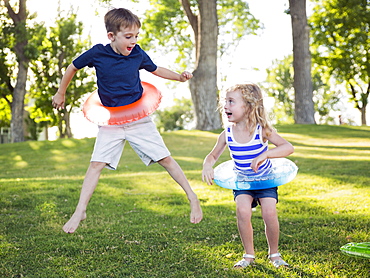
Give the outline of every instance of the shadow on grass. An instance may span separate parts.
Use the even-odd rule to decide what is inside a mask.
[[[96,277],[246,277],[319,277],[334,275],[338,277],[365,277],[367,261],[357,261],[340,253],[339,247],[346,243],[346,237],[355,234],[369,234],[368,219],[364,214],[353,217],[331,214],[317,203],[283,200],[278,205],[281,228],[280,250],[287,261],[292,265],[291,269],[274,269],[266,258],[267,248],[264,232],[264,227],[259,209],[254,213],[253,222],[255,237],[255,244],[258,266],[242,270],[232,269],[233,264],[240,259],[243,252],[236,225],[235,206],[231,198],[229,203],[222,205],[203,204],[205,219],[198,225],[189,224],[189,209],[187,201],[183,194],[158,190],[140,190],[140,185],[133,183],[117,192],[117,185],[111,185],[111,179],[102,179],[102,188],[96,191],[89,206],[88,217],[81,225],[75,234],[66,234],[61,231],[61,227],[71,214],[78,196],[72,201],[66,200],[70,195],[71,184],[49,190],[60,193],[53,197],[53,192],[40,194],[36,191],[17,197],[17,201],[1,205],[2,217],[4,221],[1,225],[1,275],[6,276],[45,277],[84,277],[88,275]],[[56,205],[49,207],[47,203]]]
[[[44,141],[38,142],[34,141],[30,141],[19,143],[0,145],[0,159],[6,163],[0,165],[0,178],[18,178],[37,177],[64,176],[72,176],[86,171],[91,155],[93,149],[94,139],[63,139],[55,141]],[[6,146],[6,151],[1,151]]]
[[[160,166],[145,167],[130,147],[126,147],[118,171],[104,171],[98,187],[89,205],[87,220],[82,223],[75,234],[65,234],[60,229],[72,213],[77,202],[82,180],[90,158],[94,139],[68,140],[53,142],[29,142],[8,145],[5,153],[0,151],[0,159],[7,162],[0,165],[1,190],[0,205],[1,218],[0,229],[0,276],[5,277],[170,277],[216,277],[367,277],[368,260],[346,257],[338,249],[348,241],[369,241],[368,214],[344,211],[336,214],[329,210],[316,199],[294,201],[289,198],[305,186],[304,181],[298,179],[289,189],[289,196],[282,191],[278,206],[281,229],[280,250],[286,260],[292,265],[291,269],[274,269],[267,259],[267,247],[261,215],[259,209],[254,213],[253,220],[255,244],[258,265],[254,268],[239,270],[232,269],[233,264],[241,258],[243,251],[236,224],[234,203],[230,192],[205,187],[198,187],[204,211],[204,220],[198,225],[189,224],[189,207],[185,195],[174,189],[172,182]],[[346,183],[358,187],[368,187],[367,165],[354,160],[328,160],[326,164],[319,159],[291,156],[298,159],[299,173],[308,177],[320,176],[338,182],[324,186],[335,192],[335,186]],[[215,134],[207,132],[183,133],[171,135],[169,146],[184,169],[194,171],[189,174],[199,186],[202,160],[215,143]],[[368,129],[345,127],[297,126],[283,127],[286,133],[293,130],[320,137],[326,130],[339,131],[352,137],[368,138]],[[231,200],[217,203],[213,198],[220,195]],[[307,181],[307,187],[318,186],[311,181]],[[197,160],[191,160],[195,152]],[[166,133],[165,140],[169,139],[170,135]],[[330,135],[333,139],[338,135]]]
[[[279,133],[289,133],[300,134],[313,137],[325,139],[332,138],[332,139],[349,138],[358,138],[369,139],[370,127],[366,126],[343,126],[345,125],[340,126],[328,125],[305,125],[296,124],[292,125],[277,125],[276,127]]]
[[[370,151],[370,147],[366,146],[343,146],[323,145],[313,145],[305,144],[299,141],[290,140],[290,144],[291,142],[295,147],[299,147],[312,148],[317,150],[318,153],[321,149],[322,152],[327,152],[328,150],[339,151],[353,150],[356,151]],[[361,153],[358,154],[361,155]]]

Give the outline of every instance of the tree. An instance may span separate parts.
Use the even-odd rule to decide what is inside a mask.
[[[9,68],[13,66],[11,61],[8,57],[8,47],[9,43],[8,41],[8,36],[4,36],[4,34],[6,27],[4,23],[9,19],[3,14],[0,14],[1,18],[0,19],[3,23],[0,27],[0,34],[2,34],[0,38],[0,98],[0,127],[9,127],[11,119],[10,114],[11,116],[11,106],[12,98],[11,94],[13,89],[9,72]]]
[[[6,98],[0,98],[0,127],[9,127],[10,125],[10,116],[11,112],[9,104],[5,99]]]
[[[6,37],[3,35],[0,38],[0,97],[0,127],[9,127],[11,119],[10,114],[11,116],[11,109],[12,97],[11,95],[13,87],[12,86],[9,71],[9,67],[13,66],[12,63],[8,57],[7,49],[8,43],[7,45]],[[0,34],[5,34],[4,33],[3,26],[0,26]],[[5,22],[6,18],[1,18],[1,22]]]
[[[267,75],[266,83],[263,87],[268,94],[268,95],[273,97],[275,101],[273,108],[274,117],[278,123],[292,123],[294,116],[294,92],[293,83],[294,77],[293,66],[293,56],[291,55],[281,60],[275,60],[270,68],[266,69]]]
[[[11,21],[7,20],[2,21],[2,40],[7,43],[1,43],[2,48],[0,58],[6,60],[13,59],[12,54],[14,54],[16,62],[9,67],[2,69],[0,75],[0,83],[2,84],[1,97],[5,99],[11,106],[11,142],[19,142],[24,141],[24,103],[26,92],[26,85],[29,63],[33,59],[37,57],[37,46],[41,44],[40,39],[42,36],[38,33],[42,32],[42,27],[37,24],[31,28],[27,24],[30,18],[26,8],[26,0],[19,0],[18,5],[18,12],[11,6],[9,0],[3,0],[4,5],[0,6],[3,12],[5,7],[7,14]],[[12,82],[15,76],[15,86]],[[7,63],[2,64],[7,66]]]
[[[275,60],[270,68],[267,69],[267,77],[266,82],[263,87],[266,92],[275,99],[275,103],[273,107],[274,116],[277,123],[288,123],[292,122],[294,114],[294,94],[293,86],[294,82],[293,61],[292,55],[290,55],[281,60]],[[312,80],[313,92],[314,108],[317,113],[320,123],[329,123],[333,121],[333,116],[330,112],[338,110],[337,104],[339,100],[340,91],[332,90],[331,87],[332,80],[330,80],[330,76],[326,73],[324,68],[316,64],[313,64],[312,71]]]
[[[313,92],[312,88],[311,71],[311,56],[309,48],[309,27],[307,23],[306,8],[306,0],[289,0],[292,26],[293,44],[293,56],[294,78],[295,104],[295,123],[302,124],[315,124],[314,113]]]
[[[37,122],[49,121],[51,125],[58,125],[59,133],[60,138],[73,137],[70,125],[70,114],[76,107],[80,107],[82,102],[81,97],[85,94],[92,91],[95,85],[92,74],[85,70],[77,72],[75,77],[71,82],[68,88],[69,93],[66,96],[66,107],[61,110],[54,110],[51,105],[51,99],[58,89],[63,72],[75,57],[87,49],[91,42],[82,38],[83,27],[83,23],[76,20],[77,15],[71,11],[66,17],[62,17],[62,13],[59,9],[56,21],[56,26],[50,28],[48,35],[43,42],[43,46],[42,51],[38,60],[33,62],[31,67],[34,74],[34,80],[32,88],[32,96],[35,100],[35,105],[31,108],[32,116]]]
[[[370,31],[370,12],[368,0],[324,0],[314,7],[314,12],[310,19],[312,30],[311,35],[313,39],[314,54],[313,56],[315,61],[325,67],[330,74],[340,83],[345,83],[348,92],[351,96],[351,100],[355,103],[355,107],[361,112],[361,117],[362,125],[366,125],[366,109],[370,92]]]
[[[160,131],[164,131],[181,130],[186,128],[186,126],[193,122],[194,118],[192,103],[190,99],[181,98],[183,99],[174,99],[175,104],[162,110],[158,110],[154,113],[156,125]]]
[[[190,61],[194,61],[195,68],[193,72],[194,77],[189,81],[190,89],[196,117],[196,129],[205,130],[213,130],[221,127],[221,117],[217,111],[218,101],[217,76],[217,61],[219,51],[228,47],[224,45],[218,46],[219,34],[230,34],[229,46],[237,43],[245,34],[252,33],[259,27],[259,22],[250,14],[248,4],[241,0],[225,0],[221,1],[209,0],[190,1],[186,0],[161,0],[157,1],[151,0],[152,9],[147,11],[143,24],[144,35],[146,39],[141,42],[145,45],[156,45],[165,46],[167,50],[176,50],[179,54],[177,61],[189,65]]]

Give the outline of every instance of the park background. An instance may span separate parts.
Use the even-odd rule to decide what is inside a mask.
[[[256,209],[253,216],[257,267],[240,270],[232,269],[233,264],[240,259],[243,252],[236,225],[235,206],[231,191],[215,186],[207,186],[201,179],[202,161],[214,144],[221,130],[210,131],[186,130],[163,132],[162,136],[174,157],[180,164],[201,201],[204,213],[204,220],[198,225],[189,224],[189,207],[185,195],[158,164],[146,168],[128,145],[116,171],[104,171],[89,206],[88,217],[74,234],[66,234],[60,229],[74,211],[95,138],[71,138],[52,141],[29,141],[0,145],[0,277],[144,277],[177,278],[290,277],[328,277],[335,278],[370,277],[368,259],[349,256],[341,253],[339,248],[349,242],[369,242],[370,197],[369,184],[370,130],[368,126],[279,124],[277,128],[280,134],[295,146],[295,152],[289,158],[297,164],[299,171],[295,180],[279,188],[279,219],[281,226],[280,251],[293,268],[276,270],[267,260],[267,248],[260,208]],[[290,54],[292,50],[290,16],[284,13],[288,3],[281,1],[269,1],[269,5],[260,5],[262,1],[252,0],[250,11],[266,25],[260,36],[248,36],[240,44],[246,61],[252,62],[246,67],[237,56],[230,55],[220,69],[234,72],[227,81],[231,84],[241,81],[263,82],[266,76],[264,69],[270,65],[272,60]],[[84,21],[86,32],[93,34],[93,43],[106,42],[102,17],[108,7],[101,8],[96,1],[75,1],[79,5],[78,16]],[[29,0],[30,8],[45,16],[45,23],[52,22],[56,15],[57,2]],[[174,88],[156,78],[152,82],[161,89],[166,96],[162,105],[171,105],[172,99],[188,94],[186,86]],[[143,2],[136,4],[126,1],[114,1],[113,6],[126,6],[139,13]],[[172,56],[167,56],[154,59],[171,66]],[[225,150],[218,163],[229,160],[229,154]],[[89,124],[80,116],[83,129]],[[75,129],[77,137],[86,135],[91,131],[85,130],[81,136]],[[219,89],[229,86],[225,82]],[[155,58],[156,52],[149,52]],[[90,136],[94,137],[94,129]]]
[[[218,64],[218,71],[227,73],[227,80],[223,80],[218,86],[221,91],[234,84],[246,82],[261,83],[265,81],[267,76],[266,69],[272,66],[272,62],[277,59],[281,59],[292,54],[293,49],[291,19],[286,11],[289,7],[288,1],[280,0],[268,1],[268,8],[265,1],[253,0],[248,2],[252,14],[264,24],[263,30],[258,30],[257,35],[247,35],[240,42],[235,52],[227,53]],[[43,4],[43,0],[33,0],[28,3],[30,12],[37,12],[37,21],[43,21],[48,26],[53,26],[57,14],[58,4],[64,12],[68,12],[71,8],[77,13],[77,20],[84,23],[84,35],[90,35],[92,45],[100,43],[105,44],[109,43],[104,24],[104,14],[112,7],[123,7],[131,10],[141,17],[149,3],[144,1],[137,2],[113,0],[108,6],[96,0],[92,1],[87,0],[77,1],[68,0],[64,1],[48,1],[48,9],[39,9]],[[159,110],[173,105],[173,100],[184,97],[190,100],[190,93],[187,83],[173,85],[169,86],[168,82],[145,71],[141,71],[142,80],[154,84],[164,95]],[[82,111],[78,110],[71,115],[71,125],[74,138],[95,137],[97,132],[97,126],[84,118]],[[361,126],[361,116],[359,112],[349,100],[349,95],[344,92],[339,103],[340,111],[331,112],[331,116],[335,119],[332,123],[339,124],[339,115],[353,124]],[[161,66],[172,68],[176,53],[170,53],[163,55],[150,49],[146,50],[154,62]],[[48,140],[54,140],[58,138],[58,127],[51,127],[48,136]],[[265,104],[270,110],[274,103],[274,98],[265,96]],[[314,3],[307,1],[307,16],[311,14]],[[140,35],[138,41],[140,45]],[[367,117],[370,121],[369,113]],[[188,128],[193,128],[190,124]]]

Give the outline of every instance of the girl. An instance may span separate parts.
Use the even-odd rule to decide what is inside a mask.
[[[258,86],[254,84],[244,84],[233,86],[226,91],[226,102],[224,106],[224,111],[231,125],[226,128],[219,136],[216,144],[213,149],[206,157],[203,165],[202,178],[207,184],[211,185],[214,178],[214,173],[213,166],[228,145],[234,164],[234,169],[248,175],[248,172],[255,175],[271,167],[271,163],[269,159],[274,158],[286,157],[291,154],[294,150],[293,146],[279,135],[268,122],[263,104],[262,92]],[[233,267],[244,268],[254,263],[254,258],[253,230],[251,222],[252,209],[259,204],[261,205],[262,216],[265,224],[265,231],[269,250],[268,257],[275,267],[286,266],[290,266],[281,258],[281,254],[278,251],[279,229],[279,225],[276,208],[276,204],[278,201],[277,187],[259,190],[233,190],[236,205],[237,223],[245,253],[242,260],[236,263]],[[273,143],[276,147],[268,150],[268,142]]]

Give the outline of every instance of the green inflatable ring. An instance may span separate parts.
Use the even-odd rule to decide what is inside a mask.
[[[362,243],[349,243],[341,247],[340,250],[345,254],[352,256],[367,258],[370,258],[370,242],[364,242]]]

